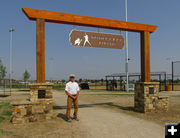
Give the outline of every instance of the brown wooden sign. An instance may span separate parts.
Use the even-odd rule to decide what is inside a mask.
[[[70,41],[73,46],[89,47],[106,48],[119,49],[123,49],[124,45],[124,39],[123,35],[117,34],[100,33],[98,32],[81,31],[77,30],[72,30],[70,34]]]

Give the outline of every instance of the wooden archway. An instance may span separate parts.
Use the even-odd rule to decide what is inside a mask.
[[[40,10],[35,9],[23,8],[23,11],[30,20],[32,20],[36,21],[36,64],[37,72],[36,70],[37,76],[37,83],[44,83],[46,82],[45,75],[45,22],[59,23],[63,24],[67,24],[83,26],[94,27],[109,29],[128,31],[135,32],[139,32],[141,37],[141,77],[142,75],[141,80],[143,82],[150,82],[150,33],[154,32],[157,28],[157,26],[130,22],[100,18],[85,16],[71,14],[48,11]]]

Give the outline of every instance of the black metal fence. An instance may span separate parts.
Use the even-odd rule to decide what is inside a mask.
[[[11,95],[9,87],[9,84],[3,79],[1,79],[0,82],[0,97],[5,97],[9,95]]]
[[[10,85],[9,81],[10,83],[9,79],[1,79],[0,82],[0,97],[3,97],[10,96],[12,91],[14,90],[12,89],[27,89],[28,87],[28,85],[24,83],[19,83],[18,81],[14,80],[12,80],[12,85],[10,90]]]
[[[180,61],[175,61],[173,62],[172,63],[172,90],[177,91],[179,91],[180,89]]]
[[[126,90],[126,74],[124,73],[116,73],[118,74],[114,74],[108,75],[106,77],[106,90],[115,91],[117,90],[124,91]],[[159,87],[160,91],[165,91],[167,83],[167,76],[166,72],[151,72],[151,81],[154,82],[160,82],[160,86]],[[139,73],[129,73],[129,86],[130,90],[133,90],[134,89],[134,85],[136,82],[140,82],[141,80],[141,74]]]

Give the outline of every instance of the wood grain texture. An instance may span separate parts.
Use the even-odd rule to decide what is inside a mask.
[[[153,25],[142,24],[138,23],[128,22],[116,20],[107,19],[101,18],[93,17],[78,15],[64,13],[48,11],[35,9],[26,8],[22,8],[23,11],[30,20],[43,19],[47,22],[59,23],[76,25],[83,26],[94,27],[110,29],[127,31],[140,32],[146,31],[152,33],[150,32],[154,32],[157,28],[157,26]]]
[[[141,81],[144,82],[150,82],[151,78],[150,69],[150,33],[148,32],[141,32]]]
[[[45,23],[44,19],[37,19],[36,24],[36,67],[37,79],[37,83],[45,83]]]

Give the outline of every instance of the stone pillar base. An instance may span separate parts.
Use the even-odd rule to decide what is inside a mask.
[[[29,83],[30,91],[30,101],[41,101],[48,100],[46,101],[51,100],[52,100],[53,97],[52,92],[52,88],[53,84],[51,83],[31,83],[30,85]]]
[[[165,96],[159,96],[159,82],[139,82],[135,84],[135,91],[134,102],[134,106],[136,111],[145,113],[148,112],[152,112],[167,111],[168,109],[169,97]]]
[[[51,83],[31,83],[33,84],[29,84],[30,90],[30,100],[15,101],[11,102],[11,103],[13,107],[12,112],[13,114],[11,120],[12,123],[17,124],[31,122],[41,121],[45,120],[50,119],[53,117],[53,103],[52,88],[53,84]]]

